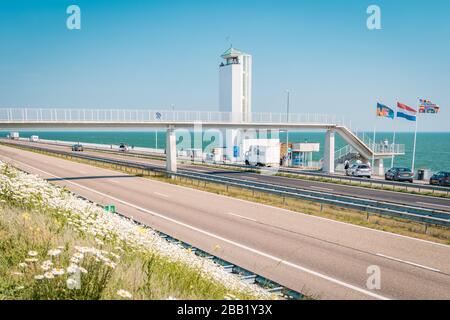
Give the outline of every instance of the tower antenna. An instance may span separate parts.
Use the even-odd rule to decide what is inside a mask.
[[[226,40],[230,45],[231,48],[232,46],[232,44],[230,40],[232,39],[230,38],[232,37],[228,36],[227,35]]]

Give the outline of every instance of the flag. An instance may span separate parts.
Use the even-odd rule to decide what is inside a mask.
[[[429,100],[423,99],[419,99],[419,113],[436,114],[439,112],[440,108],[439,106],[433,103]]]
[[[390,108],[385,105],[378,103],[377,104],[377,108],[376,115],[379,117],[385,117],[389,118],[394,119],[394,110]]]
[[[397,117],[406,119],[410,121],[416,121],[416,117],[417,111],[414,109],[406,105],[401,103],[397,103]]]

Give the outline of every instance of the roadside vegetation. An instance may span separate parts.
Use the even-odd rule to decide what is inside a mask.
[[[52,185],[36,176],[26,174],[0,161],[0,299],[86,299],[90,300],[101,299],[268,299],[277,298],[256,285],[246,284],[211,261],[197,256],[193,252],[166,241],[151,229],[136,224],[118,215],[107,212],[96,205],[77,197],[68,191]]]

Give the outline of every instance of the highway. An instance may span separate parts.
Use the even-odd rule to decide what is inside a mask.
[[[109,170],[5,146],[0,146],[0,159],[9,162],[26,171],[37,174],[56,184],[65,186],[74,192],[100,204],[115,204],[120,213],[133,218],[154,228],[293,289],[321,299],[450,299],[450,250],[449,246],[397,235],[245,201],[143,178],[128,175]],[[366,272],[370,266],[377,266],[380,270],[381,289],[367,289],[366,282],[370,275]]]
[[[226,168],[213,168],[200,165],[186,164],[180,164],[178,169],[205,173],[217,176],[223,176],[237,178],[255,182],[268,183],[285,186],[348,196],[395,203],[398,204],[411,205],[431,209],[446,211],[450,211],[450,199],[394,191],[373,189],[369,188],[308,180],[261,174]],[[108,153],[90,150],[85,150],[83,154],[102,157],[106,158],[158,166],[165,169],[165,164],[164,160],[159,160],[123,155],[119,153]],[[42,144],[31,143],[33,142],[4,140],[5,142],[23,145],[36,145],[55,150],[71,151],[70,147]]]

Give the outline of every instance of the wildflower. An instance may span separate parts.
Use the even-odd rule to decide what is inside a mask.
[[[78,253],[76,253],[72,256],[77,259],[82,260],[84,258],[84,254],[82,253],[76,252]]]
[[[109,254],[117,260],[121,259],[120,258],[120,256],[112,252]]]
[[[54,277],[53,273],[51,272],[46,272],[45,274],[44,272],[44,277],[47,279],[53,279]]]
[[[28,266],[28,264],[24,262],[21,263],[20,262],[18,266],[21,268],[27,268]]]
[[[227,300],[239,300],[236,296],[230,293],[229,293],[225,295],[224,299]]]
[[[52,269],[52,274],[56,276],[64,275],[65,274],[65,270],[60,268],[56,268]]]
[[[34,279],[39,280],[45,279],[44,278],[44,276],[42,275],[38,275],[34,276]]]
[[[101,240],[97,238],[95,238],[95,241],[101,246],[105,245],[103,244],[105,243]]]
[[[105,265],[113,269],[116,267],[116,263],[110,261],[106,261],[108,262],[105,262]]]
[[[28,254],[29,256],[34,257],[38,255],[39,254],[35,251],[29,251]]]
[[[75,257],[71,257],[70,262],[76,264],[78,264],[80,261],[81,260]]]
[[[41,269],[45,271],[48,271],[53,265],[52,261],[48,260],[44,261],[41,265]]]
[[[125,290],[121,289],[117,291],[117,295],[123,298],[131,299],[132,297],[131,293]]]
[[[78,283],[79,282],[71,278],[70,278],[68,279],[67,279],[66,283],[68,288],[71,289],[77,288],[76,287],[76,286]]]
[[[28,258],[26,259],[25,260],[25,261],[30,263],[34,263],[40,261],[36,258]]]
[[[86,274],[87,273],[89,272],[84,268],[82,267],[78,267],[78,270],[81,272]]]
[[[68,267],[67,268],[67,273],[72,274],[77,273],[79,271],[79,267],[77,265],[73,264],[72,264]]]
[[[59,249],[52,249],[54,250],[49,250],[48,253],[49,256],[58,256],[63,252]]]

